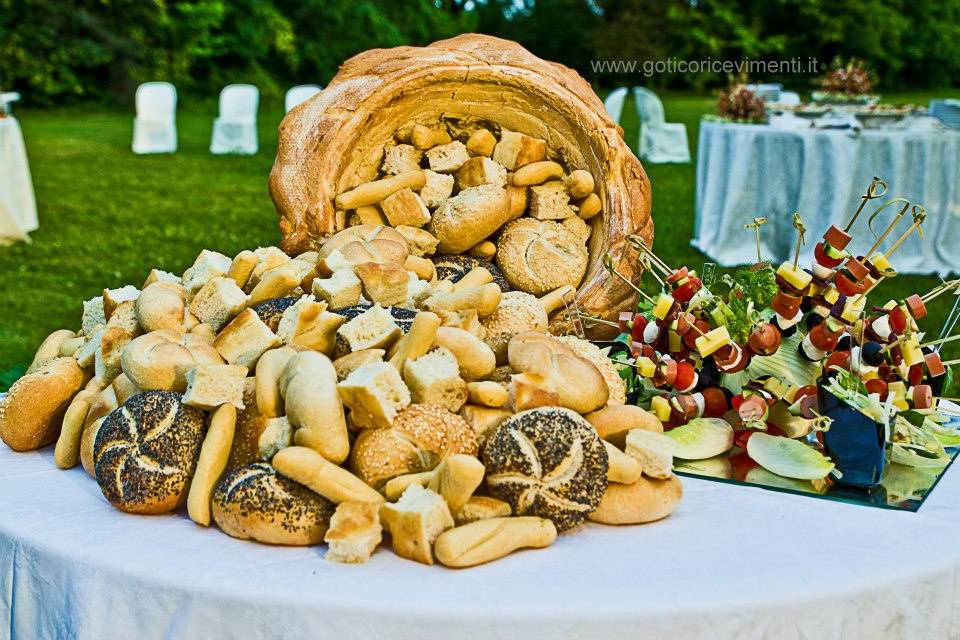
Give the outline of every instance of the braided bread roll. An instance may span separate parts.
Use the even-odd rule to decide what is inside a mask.
[[[480,126],[515,131],[548,140],[552,159],[561,159],[568,169],[585,169],[596,178],[596,190],[604,209],[590,243],[590,265],[580,287],[578,302],[582,311],[615,317],[618,311],[633,307],[635,292],[605,271],[600,259],[609,252],[619,272],[631,279],[640,273],[636,254],[624,241],[628,234],[638,233],[651,243],[653,232],[650,186],[642,166],[622,139],[622,130],[609,116],[588,83],[570,68],[538,58],[514,42],[477,34],[466,34],[428,46],[369,50],[346,61],[326,89],[289,113],[280,126],[277,157],[270,178],[270,191],[279,215],[283,249],[292,255],[317,247],[322,239],[338,230],[334,197],[376,177],[384,155],[383,149],[397,130],[414,124],[441,125],[463,140]]]
[[[155,390],[138,393],[106,417],[97,433],[94,448],[94,462],[97,482],[108,501],[121,511],[144,514],[159,514],[174,510],[185,497],[198,460],[206,426],[205,415],[200,409],[182,404],[182,396],[176,392]]]

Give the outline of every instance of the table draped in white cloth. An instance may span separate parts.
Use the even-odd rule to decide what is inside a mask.
[[[16,455],[0,443],[0,637],[22,639],[70,637],[79,639],[244,638],[403,640],[521,638],[525,640],[726,638],[839,639],[914,638],[928,640],[955,638],[960,625],[960,469],[951,469],[918,513],[891,511],[685,478],[685,496],[677,512],[665,521],[634,527],[589,526],[563,534],[550,549],[520,552],[498,562],[463,571],[405,561],[382,547],[367,565],[353,566],[325,562],[322,548],[282,548],[235,540],[212,528],[200,528],[182,514],[150,517],[121,514],[106,503],[96,484],[80,467],[66,472],[55,468],[51,449]]]
[[[784,130],[768,126],[705,122],[700,125],[697,171],[695,236],[691,243],[723,267],[756,262],[756,248],[752,233],[742,227],[756,216],[768,217],[770,223],[763,228],[762,245],[764,259],[780,261],[792,256],[796,235],[791,222],[794,211],[801,212],[807,229],[813,232],[806,255],[831,223],[846,224],[874,176],[882,177],[889,185],[888,197],[901,196],[926,208],[925,239],[911,237],[894,256],[893,264],[901,273],[948,273],[960,270],[960,131],[862,130],[857,133],[833,129]],[[852,230],[854,241],[847,250],[864,252],[875,240],[867,227],[867,217],[883,200],[870,202]],[[874,224],[880,231],[892,220],[893,206]],[[892,239],[909,226],[909,214]],[[891,245],[891,238],[881,248]]]
[[[0,118],[0,245],[28,239],[28,233],[39,228],[33,188],[24,142],[18,121],[12,117]]]

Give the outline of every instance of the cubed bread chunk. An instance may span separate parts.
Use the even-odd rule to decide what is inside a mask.
[[[303,296],[299,301],[284,311],[279,324],[277,334],[285,344],[317,351],[331,356],[335,351],[337,330],[345,323],[344,316],[327,311],[326,303],[313,301],[312,296]]]
[[[232,259],[220,253],[204,249],[198,256],[191,267],[184,272],[182,279],[183,286],[191,293],[197,292],[212,278],[226,275],[232,263]]]
[[[488,157],[476,156],[464,163],[457,173],[457,183],[460,189],[487,184],[495,184],[502,187],[506,186],[507,180],[507,171],[503,166]]]
[[[404,365],[404,379],[414,402],[420,404],[432,404],[441,406],[455,413],[467,402],[467,383],[460,377],[458,362],[452,352],[444,347],[439,347],[418,358],[407,361]]]
[[[676,441],[665,435],[641,429],[631,429],[626,435],[626,454],[638,461],[643,469],[643,474],[656,479],[668,479],[672,474],[673,456],[676,449]]]
[[[281,341],[259,317],[256,312],[248,308],[239,314],[219,333],[214,341],[213,346],[229,364],[240,365],[249,369],[255,366],[258,359],[265,351],[280,345]]]
[[[406,225],[401,225],[394,228],[406,241],[410,255],[420,257],[432,255],[435,253],[439,240],[425,229],[415,227]]]
[[[224,404],[231,404],[239,410],[244,409],[243,396],[245,381],[249,370],[244,366],[227,364],[204,364],[192,368],[186,373],[187,387],[183,400],[184,404],[197,407],[204,410],[211,411]]]
[[[366,563],[382,539],[382,527],[379,517],[380,503],[346,501],[339,504],[336,509],[324,538],[329,548],[324,557],[327,561],[346,563]]]
[[[563,182],[555,179],[542,185],[531,186],[529,190],[529,212],[530,216],[539,220],[564,220],[576,214],[569,205],[569,195]]]
[[[361,281],[351,268],[335,270],[330,278],[323,279],[319,278],[313,280],[312,287],[312,292],[315,298],[325,301],[331,310],[336,310],[355,305],[359,302],[362,291]]]
[[[475,156],[491,156],[497,143],[496,137],[487,129],[481,128],[471,134],[466,144],[468,151]]]
[[[430,170],[440,173],[451,173],[456,171],[471,158],[465,146],[462,142],[456,140],[446,144],[438,145],[426,151],[426,156],[428,160]]]
[[[209,324],[217,331],[221,329],[238,314],[246,308],[247,296],[232,278],[217,276],[208,281],[195,295],[190,304],[190,312],[201,322]]]
[[[81,325],[83,333],[88,336],[94,331],[97,326],[102,326],[106,324],[106,317],[104,311],[104,306],[103,297],[102,295],[83,302],[83,311]]]
[[[350,353],[339,358],[332,362],[337,373],[338,381],[343,381],[354,371],[365,364],[383,361],[386,352],[382,349],[368,349]]]
[[[493,159],[507,169],[512,171],[527,164],[545,159],[547,150],[547,146],[545,141],[525,134],[502,129],[500,139],[493,150]]]
[[[454,521],[446,503],[440,495],[417,484],[411,484],[396,503],[385,503],[380,510],[381,520],[385,523],[391,535],[394,552],[399,556],[427,564],[432,565],[434,560],[432,548],[435,541],[440,534],[454,526]]]
[[[401,329],[396,323],[389,311],[378,305],[374,305],[370,309],[348,321],[340,328],[339,333],[347,342],[351,352],[367,349],[387,349],[401,333]]]
[[[455,180],[453,175],[444,174],[429,170],[424,170],[425,182],[419,193],[420,197],[428,208],[433,209],[439,206],[452,195]]]
[[[383,172],[389,175],[396,175],[420,169],[420,161],[422,156],[422,152],[411,145],[407,144],[400,144],[396,145],[389,145],[384,148],[384,157],[382,165]]]
[[[150,271],[141,288],[144,289],[150,285],[157,282],[161,282],[173,284],[182,284],[182,278],[175,274],[155,268]]]
[[[263,430],[257,439],[258,459],[269,463],[277,452],[293,444],[295,430],[286,416],[264,419]]]
[[[357,265],[355,271],[362,284],[363,295],[369,300],[384,307],[401,306],[407,301],[407,285],[409,278],[407,271],[400,267],[369,262]]]
[[[265,273],[274,269],[286,265],[292,260],[287,254],[277,247],[273,246],[267,247],[258,247],[254,252],[258,260],[247,282],[247,289],[250,290],[258,284]]]
[[[388,363],[381,361],[365,364],[356,369],[337,385],[341,400],[351,411],[350,418],[357,427],[373,428],[387,427],[392,423],[398,412],[410,404],[411,396],[398,371]]]
[[[129,301],[135,301],[139,296],[140,290],[131,285],[127,285],[117,289],[104,289],[102,295],[105,319],[109,320],[115,310],[121,303]]]
[[[398,191],[384,199],[380,204],[382,210],[391,226],[403,225],[421,227],[430,221],[430,213],[420,196],[414,193],[411,189],[407,188]]]

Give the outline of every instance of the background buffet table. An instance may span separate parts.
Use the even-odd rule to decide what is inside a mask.
[[[522,552],[492,564],[462,571],[419,565],[380,549],[368,565],[352,566],[324,562],[322,548],[278,548],[234,540],[213,529],[201,529],[182,515],[149,517],[125,515],[110,507],[80,467],[64,472],[54,467],[51,448],[20,455],[0,446],[0,637],[154,638],[380,638],[403,639],[521,637],[527,640],[573,638],[948,638],[960,626],[960,550],[955,539],[960,526],[960,470],[951,469],[918,513],[896,512],[686,478],[684,500],[674,516],[652,525],[619,528],[594,525],[563,535],[550,550]]]
[[[846,224],[874,175],[884,178],[889,184],[888,197],[901,196],[926,207],[925,241],[912,236],[897,255],[897,268],[901,273],[960,272],[960,174],[960,132],[900,129],[859,130],[823,129],[786,130],[764,125],[750,125],[703,121],[700,126],[697,174],[695,236],[692,244],[724,267],[756,262],[756,247],[742,227],[755,216],[767,216],[771,222],[763,229],[763,257],[776,263],[791,256],[796,237],[791,222],[792,212],[800,211],[808,229],[825,229],[832,223]],[[854,229],[853,250],[866,250],[873,241],[866,228],[866,218],[883,200],[868,205]],[[892,219],[892,207],[876,222],[881,231]]]
[[[37,212],[29,167],[22,134],[18,121],[12,117],[0,118],[0,245],[16,241],[26,240],[28,233],[38,228]]]

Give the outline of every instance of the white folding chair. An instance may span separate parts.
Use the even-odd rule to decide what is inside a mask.
[[[18,101],[21,97],[18,92],[6,92],[4,93],[0,93],[0,113],[4,113],[8,115],[12,115],[12,103]]]
[[[778,104],[786,106],[795,106],[801,104],[799,93],[787,91],[781,91],[779,94]]]
[[[604,106],[610,117],[619,124],[621,120],[624,103],[628,90],[625,86],[614,90],[609,94],[604,101]]]
[[[306,101],[322,89],[319,85],[308,84],[306,85],[298,85],[291,88],[286,92],[285,99],[285,111],[290,112],[293,108]]]
[[[689,163],[691,159],[689,149],[686,127],[681,123],[666,123],[663,104],[653,91],[640,87],[635,87],[633,91],[639,118],[641,123],[640,132],[639,155],[642,160],[655,164],[660,163]]]
[[[249,84],[231,84],[222,89],[219,99],[219,116],[214,120],[210,149],[212,154],[227,154],[250,155],[256,154],[258,150],[257,123],[257,114],[259,99],[258,88]]]
[[[174,85],[167,82],[150,82],[139,85],[135,98],[136,111],[132,147],[134,154],[174,153],[177,149],[176,109],[177,93]]]

